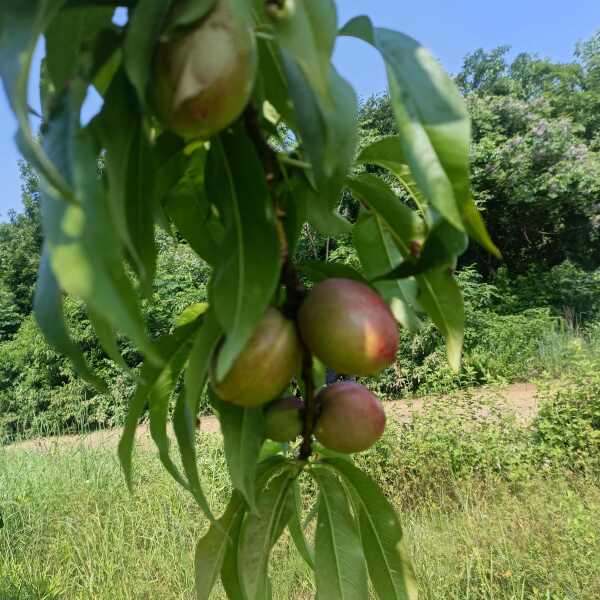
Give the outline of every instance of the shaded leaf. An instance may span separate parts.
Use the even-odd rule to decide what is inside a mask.
[[[169,39],[172,35],[176,34],[179,29],[185,29],[195,24],[209,13],[215,5],[217,0],[187,0],[178,4],[177,10],[169,21],[168,26],[165,31],[161,36],[161,40]]]
[[[106,384],[96,375],[92,371],[88,366],[82,351],[73,341],[70,336],[64,319],[62,294],[50,265],[48,253],[45,248],[42,253],[34,302],[34,312],[36,320],[42,332],[51,346],[58,352],[69,358],[79,376],[103,393],[107,392]]]
[[[124,46],[124,66],[130,81],[135,89],[140,106],[145,106],[147,89],[150,78],[150,72],[154,54],[155,45],[159,38],[163,24],[174,0],[139,0],[130,19],[127,35]]]
[[[57,89],[61,89],[77,72],[82,53],[86,50],[91,50],[90,45],[103,28],[111,25],[114,7],[80,7],[61,11],[53,20],[45,34],[46,46],[46,52],[49,75]]]
[[[299,553],[303,559],[311,569],[315,570],[315,560],[314,551],[309,544],[304,533],[302,524],[300,520],[301,514],[301,503],[300,490],[298,482],[294,481],[293,487],[294,509],[288,523],[288,528],[293,541]]]
[[[319,261],[308,261],[297,264],[297,269],[311,279],[315,283],[331,278],[342,278],[355,280],[366,285],[371,285],[361,274],[352,267],[343,263],[335,263]]]
[[[231,479],[234,486],[243,496],[253,512],[256,506],[256,498],[255,483],[260,452],[264,438],[264,416],[262,408],[245,408],[221,401],[211,390],[210,396],[211,402],[219,417],[224,443],[226,458]]]
[[[208,600],[215,583],[222,569],[226,555],[232,552],[232,547],[237,545],[239,531],[245,512],[245,505],[240,495],[235,491],[222,517],[212,525],[207,533],[198,543],[196,547],[194,564],[195,568],[195,582],[196,596],[198,600]]]
[[[225,237],[221,247],[220,258],[215,268],[211,284],[211,303],[226,335],[217,366],[217,377],[220,381],[226,374],[254,331],[272,299],[279,281],[280,269],[280,246],[275,216],[263,170],[255,150],[250,141],[245,135],[233,135],[225,133],[211,145],[207,166],[207,189],[209,196],[217,205],[223,216],[226,227]]]
[[[261,486],[255,513],[248,514],[242,528],[238,561],[238,566],[242,581],[242,586],[249,600],[261,600],[269,594],[268,565],[271,550],[286,526],[293,512],[293,505],[290,493],[293,481],[292,473],[289,469],[267,481],[265,485]]]
[[[107,353],[108,357],[125,371],[130,371],[129,366],[123,357],[118,346],[116,333],[107,320],[100,314],[92,310],[88,310],[88,316],[93,329],[103,350]]]
[[[338,478],[328,469],[316,467],[310,471],[319,485],[319,502],[315,546],[316,581],[317,593],[320,598],[330,598],[368,600],[368,588],[367,569],[357,525],[350,508],[350,503],[345,489]]]
[[[403,547],[403,534],[399,519],[391,505],[373,481],[349,461],[333,458],[327,458],[323,462],[331,466],[339,473],[353,490],[352,497],[358,506],[361,537],[370,577],[377,596],[382,600],[416,600],[418,596],[417,586],[411,564]]]

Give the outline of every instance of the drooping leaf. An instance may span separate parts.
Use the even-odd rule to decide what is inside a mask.
[[[386,62],[392,105],[398,126],[404,156],[419,187],[433,207],[453,226],[460,231],[466,229],[472,237],[494,254],[498,253],[473,202],[470,189],[469,171],[470,120],[464,101],[457,88],[436,59],[424,48],[409,36],[384,28],[375,28],[368,17],[362,16],[352,20],[343,27],[340,34],[359,38],[377,48]]]
[[[88,315],[91,324],[100,344],[111,360],[112,360],[125,371],[130,371],[129,366],[123,357],[118,346],[116,333],[108,321],[100,314],[92,310],[88,310]]]
[[[196,437],[196,418],[199,402],[205,387],[211,356],[222,332],[210,310],[204,316],[202,325],[195,334],[193,345],[190,351],[185,376],[185,388],[179,393],[173,416],[173,426],[181,457],[183,467],[190,489],[200,504],[204,505],[205,501],[197,466]]]
[[[24,156],[46,180],[47,185],[55,190],[70,202],[76,202],[74,194],[69,184],[34,137],[29,118],[29,110],[27,97],[29,76],[33,53],[39,37],[53,19],[67,0],[32,0],[25,2],[21,0],[4,0],[0,17],[0,78],[2,79],[9,103],[17,119],[18,125],[17,144]]]
[[[291,470],[287,469],[258,488],[260,489],[255,513],[248,514],[242,528],[238,561],[238,566],[242,581],[242,585],[248,600],[262,600],[267,595],[269,587],[268,576],[268,565],[271,549],[279,538],[287,524],[293,511],[293,505],[291,495],[293,476]]]
[[[244,517],[245,511],[237,518],[230,531],[229,538],[221,570],[221,580],[228,598],[242,600],[245,598],[243,590],[238,566],[239,562],[239,545]]]
[[[250,141],[245,135],[234,135],[226,133],[213,143],[207,165],[207,189],[209,196],[222,213],[226,226],[225,237],[221,246],[220,259],[216,265],[211,284],[211,303],[226,335],[217,366],[217,379],[222,379],[248,341],[271,301],[279,280],[280,270],[280,245],[275,220],[275,216],[263,170],[255,150]]]
[[[294,509],[288,523],[288,528],[293,541],[299,553],[303,559],[311,569],[315,570],[315,560],[314,551],[309,544],[304,533],[301,521],[301,501],[299,483],[295,480],[293,486]]]
[[[210,396],[211,402],[219,417],[224,443],[226,458],[231,479],[234,486],[243,496],[253,512],[256,506],[256,496],[255,483],[260,452],[264,437],[264,417],[262,408],[245,408],[221,401],[211,390]]]
[[[346,491],[339,479],[330,469],[315,467],[311,471],[319,487],[319,503],[315,545],[315,555],[317,595],[322,598],[330,598],[368,600],[368,586],[367,569],[358,529],[358,524],[352,513]]]
[[[145,106],[147,89],[150,77],[155,45],[158,40],[166,17],[174,0],[140,0],[137,4],[130,19],[127,36],[124,47],[124,66],[130,81],[135,89],[140,106]]]
[[[314,225],[318,224],[320,217],[325,221],[319,226],[331,229],[330,220],[326,220],[328,213],[334,212],[338,205],[340,192],[353,160],[358,136],[356,123],[357,107],[357,98],[353,89],[332,67],[330,77],[330,84],[334,107],[329,111],[323,112],[301,69],[287,53],[283,50],[282,61],[287,77],[290,95],[293,101],[298,123],[298,130],[303,146],[312,166],[312,171],[318,194],[317,198],[308,196],[307,201],[311,214],[315,214]],[[315,205],[316,198],[321,206]]]
[[[107,392],[106,385],[88,366],[82,351],[70,337],[64,318],[62,298],[62,294],[50,265],[48,253],[44,248],[41,258],[34,304],[34,313],[40,329],[48,341],[56,351],[68,357],[71,361],[77,373],[86,381],[102,392]]]
[[[239,536],[239,529],[246,510],[242,497],[235,491],[223,515],[217,522],[213,523],[206,535],[198,542],[195,552],[195,582],[196,596],[198,600],[209,600],[212,590],[224,564],[226,553],[231,552],[231,547],[236,544]]]
[[[458,373],[460,367],[464,335],[464,326],[465,320],[464,303],[460,289],[450,269],[444,268],[430,272],[415,276],[419,287],[418,300],[421,307],[426,311],[445,338],[448,357],[451,368]]]
[[[92,140],[87,130],[79,130],[79,108],[81,97],[70,93],[63,96],[52,116],[44,142],[44,147],[67,181],[71,182],[77,194],[78,204],[67,204],[45,189],[42,200],[42,222],[52,268],[62,289],[82,299],[91,309],[106,315],[112,326],[127,335],[150,360],[160,361],[147,335],[135,291],[125,272],[120,244],[115,235],[97,168],[97,158]]]
[[[91,45],[100,31],[111,24],[114,11],[114,7],[80,7],[62,11],[54,18],[45,34],[47,59],[49,75],[57,89],[61,89],[77,72],[78,66],[83,52],[92,50]]]
[[[381,273],[390,271],[402,262],[402,257],[381,218],[375,213],[362,212],[353,230],[353,241],[366,276],[372,279]],[[377,281],[374,286],[390,306],[395,317],[408,331],[415,332],[421,328],[422,324],[417,314],[417,305],[416,301],[417,287],[414,279],[396,279],[392,281]]]
[[[202,323],[202,318],[207,306],[199,304],[193,306],[187,311],[185,319],[180,321],[172,334],[165,335],[155,343],[162,360],[162,366],[157,367],[151,363],[145,363],[140,374],[140,380],[131,405],[140,408],[139,413],[148,404],[150,420],[150,433],[159,451],[160,459],[166,469],[180,485],[191,491],[202,510],[212,519],[210,508],[196,478],[192,484],[183,477],[170,457],[170,442],[167,431],[169,400],[189,355],[195,335]],[[126,478],[130,481],[132,438],[139,417],[125,429],[119,447],[119,455]],[[189,465],[186,459],[184,466]]]
[[[416,600],[418,596],[417,586],[411,564],[403,547],[403,533],[397,514],[383,494],[369,477],[349,461],[333,458],[327,458],[323,462],[333,467],[344,479],[354,492],[352,496],[358,506],[361,537],[370,577],[377,596],[382,600]]]

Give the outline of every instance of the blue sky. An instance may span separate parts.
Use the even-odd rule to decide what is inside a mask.
[[[369,0],[337,0],[341,23],[354,16],[365,13],[372,17],[375,24],[402,31],[416,38],[432,50],[446,68],[453,73],[459,70],[464,56],[478,47],[490,49],[502,44],[511,44],[514,54],[524,51],[534,52],[557,61],[571,60],[575,42],[590,37],[600,26],[600,0],[485,0]],[[360,42],[343,38],[336,48],[335,62],[342,74],[352,82],[361,97],[385,90],[386,85],[385,72],[380,59],[375,51]],[[20,184],[17,165],[18,155],[13,140],[15,121],[9,111],[4,95],[0,93],[0,220],[5,220],[10,208],[20,208]],[[38,105],[33,92],[32,105]]]

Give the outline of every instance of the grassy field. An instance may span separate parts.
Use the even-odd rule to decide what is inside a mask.
[[[492,415],[472,420],[467,411],[480,416],[482,410],[466,400],[447,399],[444,405],[434,405],[408,425],[391,427],[383,442],[360,459],[400,509],[424,599],[515,599],[590,600],[600,598],[600,486],[596,469],[574,468],[572,454],[540,445],[539,429],[548,428],[549,418],[524,430],[509,416]],[[192,555],[195,542],[207,525],[190,498],[167,477],[152,453],[146,450],[137,453],[135,495],[128,495],[112,448],[93,448],[71,445],[48,452],[0,448],[0,511],[4,522],[0,534],[0,600],[115,599],[193,599]],[[313,598],[312,578],[285,535],[275,550],[272,573],[275,599]],[[205,435],[202,439],[202,469],[214,508],[221,507],[230,492],[218,435]]]

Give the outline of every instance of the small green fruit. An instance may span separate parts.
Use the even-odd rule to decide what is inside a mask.
[[[295,397],[286,397],[275,402],[268,407],[265,413],[265,437],[274,441],[283,443],[295,440],[302,432],[303,427],[302,414],[303,404],[301,400]]]
[[[331,278],[315,285],[301,307],[298,321],[301,334],[309,349],[325,364],[339,373],[365,376],[375,374],[393,362],[396,354],[398,342],[398,331],[396,322],[388,306],[373,289],[357,281],[339,278]]]
[[[184,137],[197,137],[206,139],[226,128],[242,113],[250,98],[254,85],[258,62],[257,48],[251,22],[237,13],[232,0],[218,0],[213,10],[197,24],[195,28],[174,39],[159,44],[155,58],[154,103],[158,115],[165,127]]]
[[[218,352],[214,355],[211,370],[211,379],[213,388],[218,397],[225,401],[245,407],[255,407],[264,405],[280,395],[300,368],[302,352],[301,346],[294,323],[285,318],[281,312],[274,308],[269,308],[246,346],[237,358],[230,370],[222,381],[216,381],[216,363],[218,359]]]
[[[351,382],[344,382],[329,386],[320,392],[316,397],[321,409],[315,432],[315,436],[322,445],[332,450],[343,453],[352,453],[364,451],[372,446],[380,438],[384,431],[386,422],[386,416],[382,405],[378,398],[361,385]]]

